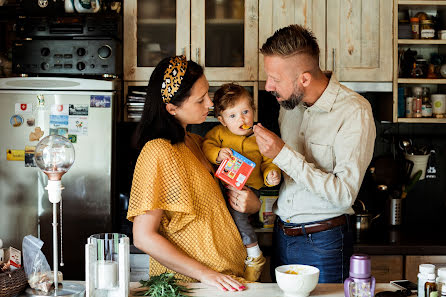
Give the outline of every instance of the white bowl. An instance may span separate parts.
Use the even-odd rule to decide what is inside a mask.
[[[282,290],[285,294],[285,296],[292,297],[308,297],[315,288],[318,283],[319,275],[319,269],[313,266],[305,265],[301,265],[296,264],[292,265],[284,265],[280,266],[275,269],[276,280],[278,285]],[[297,274],[291,274],[286,272],[291,270],[297,272]]]

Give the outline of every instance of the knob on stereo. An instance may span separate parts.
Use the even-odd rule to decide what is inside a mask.
[[[77,51],[77,55],[79,56],[83,56],[87,53],[86,52],[85,48],[78,48]]]
[[[44,56],[49,56],[50,52],[50,49],[46,47],[45,47],[41,49],[41,55]]]
[[[78,62],[76,66],[77,69],[81,71],[85,69],[86,67],[85,63],[81,62]]]
[[[42,62],[40,66],[42,70],[48,70],[49,68],[49,64],[45,62]]]
[[[99,58],[104,59],[106,59],[110,57],[112,53],[112,50],[110,46],[106,45],[99,47],[98,52]]]

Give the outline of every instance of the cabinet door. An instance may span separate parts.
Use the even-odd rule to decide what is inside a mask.
[[[190,58],[190,1],[178,0],[126,0],[124,6],[124,80],[129,81],[141,80],[148,81],[152,72],[159,61],[168,56],[178,55],[183,54]]]
[[[438,268],[442,267],[446,267],[446,256],[406,256],[405,274],[405,278],[413,282],[417,283],[418,278],[417,275],[419,271],[419,265],[422,264],[434,264],[436,268],[436,273]]]
[[[320,66],[324,71],[326,67],[325,53],[326,51],[325,42],[326,20],[325,22],[326,10],[326,5],[325,0],[259,0],[259,48],[261,48],[264,42],[277,30],[283,27],[293,24],[299,24],[311,29],[318,41],[321,53],[320,58]],[[264,71],[263,55],[259,54],[259,80],[266,81],[266,75]]]
[[[191,58],[205,68],[205,73],[208,80],[217,81],[257,81],[258,69],[257,61],[258,57],[258,4],[257,0],[192,0],[191,11],[192,11],[191,28]]]
[[[371,264],[372,274],[375,278],[377,283],[384,282],[382,283],[387,283],[393,280],[397,280],[402,279],[403,275],[403,256],[398,256],[394,255],[390,256],[377,256],[373,255],[371,258]]]
[[[392,1],[386,0],[359,0],[355,1],[347,0],[328,0],[327,5],[327,70],[333,70],[340,81],[392,81],[392,17],[393,5]]]

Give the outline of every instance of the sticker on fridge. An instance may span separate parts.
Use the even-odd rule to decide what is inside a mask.
[[[25,146],[25,167],[36,167],[36,164],[34,158],[35,150],[35,146]]]
[[[68,104],[54,104],[52,105],[51,106],[51,115],[68,115],[69,113],[69,111]]]
[[[88,117],[86,116],[70,116],[69,118],[68,133],[72,134],[81,135],[88,135]]]
[[[68,133],[68,115],[50,115],[50,123],[49,121],[50,127],[50,135],[60,135],[66,137],[67,137]]]
[[[81,115],[85,116],[88,115],[88,104],[69,104],[69,115]]]
[[[33,107],[32,103],[15,103],[15,113],[18,114],[27,114],[32,113],[33,109]]]
[[[97,95],[91,95],[90,98],[90,107],[103,108],[110,108],[111,96]]]
[[[7,160],[10,161],[24,161],[25,159],[25,151],[23,150],[17,150],[7,149]]]

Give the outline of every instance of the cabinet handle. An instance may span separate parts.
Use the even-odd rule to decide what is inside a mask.
[[[332,72],[335,72],[336,66],[336,50],[334,47],[332,50],[333,61],[332,59]]]
[[[199,64],[200,64],[200,48],[196,48],[196,63]]]

